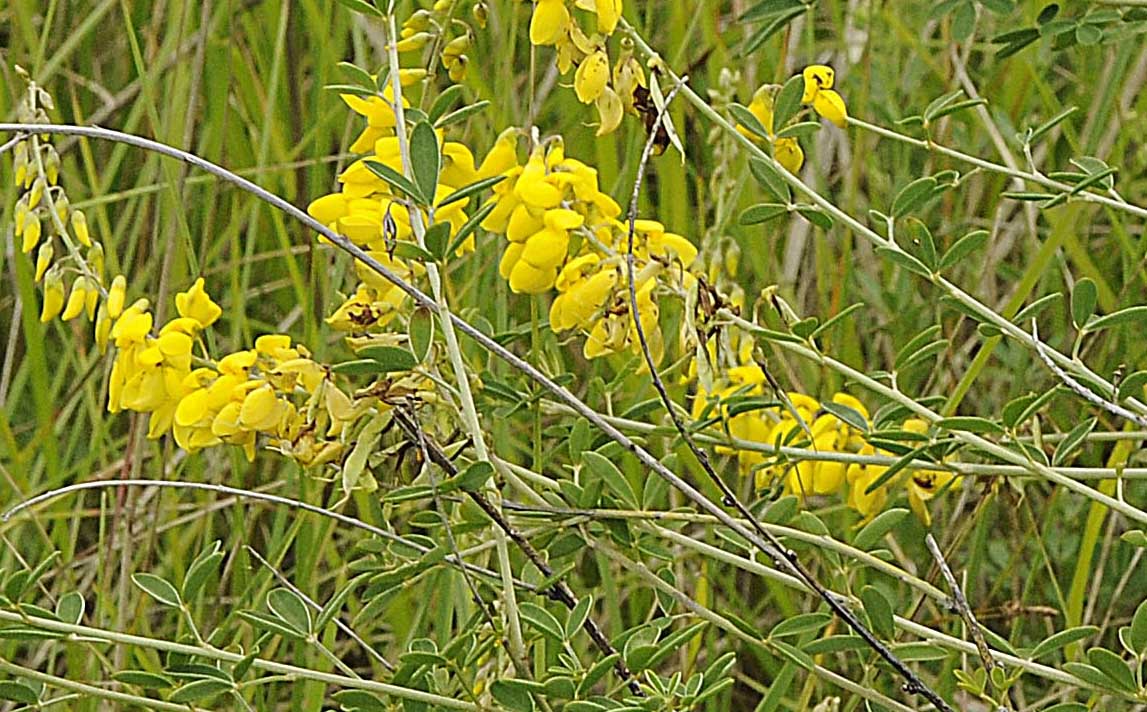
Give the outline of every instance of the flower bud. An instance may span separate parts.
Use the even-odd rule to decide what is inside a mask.
[[[123,310],[126,296],[126,280],[123,274],[116,276],[112,282],[106,303],[106,307],[108,315],[111,319],[115,319],[119,317]]]
[[[43,304],[40,319],[42,323],[47,323],[59,315],[64,306],[65,294],[62,278],[58,269],[51,269],[45,277]]]
[[[472,17],[481,30],[486,28],[488,19],[488,6],[486,2],[480,0],[480,1],[474,4],[471,10]]]
[[[448,57],[450,61],[462,55],[469,49],[471,42],[471,37],[467,34],[455,38],[448,42],[443,49],[442,54],[443,62],[448,64]]]
[[[29,211],[27,205],[27,196],[23,195],[15,204],[14,217],[14,233],[16,237],[20,237],[23,232]]]
[[[464,54],[457,57],[449,68],[448,73],[449,77],[453,82],[458,83],[462,82],[465,77],[468,64],[468,57]]]
[[[42,226],[38,213],[32,212],[25,217],[23,224],[22,247],[22,253],[29,253],[36,245],[39,241],[42,233]]]
[[[406,87],[423,80],[427,75],[427,70],[422,68],[399,69],[399,77],[401,86]]]
[[[14,160],[15,182],[16,187],[22,187],[28,174],[29,165],[28,160],[28,147],[26,141],[21,141],[14,147]]]
[[[73,283],[72,289],[61,317],[63,321],[68,321],[80,315],[83,311],[86,304],[87,296],[86,286],[87,282],[86,277],[80,276]]]
[[[92,243],[85,214],[81,210],[77,210],[71,213],[71,225],[76,238],[84,246],[90,247]]]
[[[45,187],[45,181],[41,178],[36,178],[32,184],[31,190],[29,196],[29,209],[34,209],[39,203],[43,195]]]
[[[60,158],[54,147],[49,144],[43,150],[43,159],[45,172],[49,184],[53,186],[57,184],[60,167]]]
[[[103,248],[101,243],[95,241],[88,250],[86,260],[90,266],[93,273],[102,281],[105,263],[105,257]]]
[[[54,202],[54,206],[61,223],[66,223],[68,219],[70,208],[70,202],[67,197],[66,194],[61,191],[58,198]]]
[[[450,10],[454,0],[437,0],[432,7],[432,11],[436,13],[444,13]]]
[[[113,320],[109,313],[106,303],[99,308],[95,324],[94,332],[96,345],[100,353],[106,352]]]
[[[404,29],[409,29],[415,32],[419,32],[427,30],[431,27],[431,22],[432,16],[430,11],[424,9],[420,9],[412,14],[403,24]]]
[[[50,240],[42,244],[38,250],[35,269],[35,281],[40,282],[51,263],[54,253],[54,249]]]
[[[85,278],[85,289],[86,293],[85,300],[85,310],[89,320],[95,319],[96,309],[100,302],[100,296],[99,285],[90,278]]]
[[[396,45],[396,49],[398,53],[410,52],[422,49],[435,36],[429,32],[417,32],[406,38],[399,41]]]

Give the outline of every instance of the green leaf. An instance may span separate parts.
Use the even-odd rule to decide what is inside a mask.
[[[1139,398],[1143,397],[1144,391],[1144,386],[1147,386],[1147,371],[1137,371],[1125,377],[1118,383],[1117,400],[1121,401],[1131,398]]]
[[[441,160],[437,136],[434,129],[429,122],[424,121],[416,124],[412,130],[410,141],[410,151],[411,169],[422,196],[432,201],[437,189]]]
[[[923,116],[926,122],[931,122],[934,118],[936,113],[951,104],[964,95],[964,89],[958,89],[954,91],[936,98],[924,109]]]
[[[1071,295],[1071,311],[1073,323],[1077,328],[1082,330],[1084,326],[1094,313],[1098,298],[1097,287],[1092,279],[1084,277],[1077,281]]]
[[[477,181],[461,188],[451,193],[445,197],[435,207],[440,208],[462,200],[467,199],[505,180],[506,175],[499,175]]]
[[[777,624],[767,635],[771,638],[780,638],[802,634],[807,632],[820,630],[832,620],[832,615],[824,612],[811,612],[794,616],[786,619]]]
[[[1052,459],[1052,465],[1057,467],[1063,464],[1070,455],[1083,443],[1086,438],[1094,429],[1097,423],[1097,418],[1093,417],[1078,424],[1069,431],[1056,447]]]
[[[25,684],[19,682],[9,681],[0,681],[0,699],[7,700],[31,706],[36,706],[39,700],[36,692],[32,688]]]
[[[799,111],[804,90],[804,76],[799,74],[792,77],[786,82],[778,93],[774,102],[773,115],[774,129],[778,131],[786,126],[790,120]]]
[[[1038,644],[1027,657],[1034,661],[1064,647],[1094,635],[1099,629],[1094,626],[1080,626],[1063,630],[1052,635]]]
[[[820,325],[810,336],[810,338],[816,338],[851,315],[856,311],[864,307],[864,303],[854,303],[843,309]]]
[[[361,375],[374,375],[379,373],[379,363],[370,359],[358,359],[334,364],[331,368],[332,372],[339,374],[352,376]]]
[[[239,617],[243,619],[255,627],[281,636],[293,640],[301,640],[304,638],[292,627],[287,625],[277,617],[253,611],[246,611],[242,610],[238,612]]]
[[[897,657],[906,662],[943,660],[950,654],[947,650],[931,643],[921,642],[911,642],[893,645],[892,650]]]
[[[909,254],[899,249],[885,246],[879,246],[874,250],[881,256],[909,271],[929,279],[932,279],[932,273],[926,265],[916,258]]]
[[[367,71],[350,62],[340,62],[336,65],[349,83],[374,90],[375,86],[374,80]]]
[[[811,656],[804,651],[790,644],[780,640],[773,640],[770,644],[772,648],[784,658],[801,668],[810,671],[814,669],[815,664]]]
[[[349,689],[336,692],[332,696],[344,710],[354,710],[358,712],[388,712],[392,709],[379,698],[363,690],[353,690]]]
[[[801,647],[809,655],[819,655],[827,653],[843,652],[855,650],[868,649],[868,643],[858,635],[834,635],[811,641]]]
[[[955,265],[969,255],[982,247],[987,241],[989,237],[989,232],[985,230],[976,230],[965,235],[955,242],[944,254],[940,259],[936,270],[941,271]]]
[[[1082,703],[1070,702],[1063,703],[1060,703],[1044,709],[1040,712],[1088,712],[1088,707]]]
[[[450,245],[447,250],[447,254],[451,254],[455,253],[493,210],[496,206],[496,203],[487,203],[469,218],[456,233]]]
[[[797,8],[802,8],[804,4],[803,0],[763,0],[747,10],[737,19],[737,23],[747,23],[756,21]]]
[[[1043,296],[1022,309],[1012,320],[1015,323],[1026,329],[1032,317],[1037,315],[1053,303],[1062,299],[1063,295],[1060,291]]]
[[[165,689],[173,686],[173,681],[162,675],[141,670],[123,670],[112,675],[112,679],[121,683],[147,689]]]
[[[176,703],[191,703],[213,697],[233,689],[232,683],[214,679],[201,679],[189,683],[179,688],[172,693],[169,700]],[[340,0],[341,3],[348,0]]]
[[[819,122],[805,121],[792,124],[784,128],[777,133],[776,138],[795,138],[799,139],[809,137],[821,130],[822,126]]]
[[[441,117],[434,124],[435,129],[441,129],[464,121],[472,115],[481,111],[491,104],[486,100],[482,100],[466,106]]]
[[[1004,430],[1001,425],[985,418],[972,416],[956,416],[940,419],[936,424],[942,429],[978,433],[985,433],[1002,434]]]
[[[532,712],[534,708],[534,703],[529,691],[517,680],[505,679],[499,679],[490,684],[490,691],[496,701],[500,704],[513,712]]]
[[[868,432],[869,428],[869,424],[863,415],[858,411],[851,407],[830,401],[824,401],[820,403],[821,409],[831,414],[843,422],[862,433]]]
[[[266,602],[268,609],[277,617],[301,635],[306,636],[312,632],[312,621],[309,608],[298,594],[286,588],[276,588],[267,593]]]
[[[354,12],[366,15],[369,15],[380,18],[385,17],[381,10],[364,0],[335,0],[341,5]]]
[[[434,318],[431,310],[423,306],[418,306],[411,314],[408,324],[408,338],[413,355],[418,363],[425,363],[429,355],[433,343],[434,331]]]
[[[386,164],[372,159],[365,159],[362,164],[374,174],[393,188],[409,197],[419,204],[425,205],[429,202],[420,191],[418,186]]]
[[[433,258],[437,262],[442,262],[446,257],[448,253],[448,244],[450,237],[451,224],[448,222],[436,222],[427,229],[424,234],[424,243],[427,251]]]
[[[637,497],[629,482],[613,462],[597,451],[585,451],[582,455],[582,461],[589,470],[601,478],[609,489],[625,503],[630,509],[638,509]]]
[[[1126,662],[1118,654],[1103,648],[1093,648],[1087,651],[1088,661],[1106,677],[1113,682],[1115,687],[1127,692],[1135,692],[1138,688],[1132,671]]]
[[[868,616],[874,633],[883,638],[891,638],[894,633],[893,609],[884,594],[876,586],[868,585],[860,591],[860,597],[864,610]]]
[[[903,361],[899,363],[899,370],[905,370],[934,356],[947,350],[950,344],[947,339],[939,339],[925,345],[911,354],[905,357]]]
[[[563,627],[553,614],[536,604],[529,602],[522,602],[519,606],[519,612],[523,620],[532,627],[555,641],[560,643],[564,640]]]
[[[765,523],[783,525],[792,520],[796,515],[799,509],[800,501],[796,495],[786,495],[775,501],[766,509],[762,518]]]
[[[794,19],[807,11],[810,5],[801,4],[784,12],[749,37],[740,51],[741,57],[746,57],[754,52],[771,37],[780,31]]]
[[[220,540],[215,540],[211,545],[198,555],[189,567],[181,588],[181,600],[193,602],[212,574],[217,572],[219,564],[225,556],[220,550],[221,544]]]
[[[579,696],[585,696],[593,687],[599,681],[608,674],[612,667],[621,657],[619,653],[613,653],[600,659],[591,666],[586,672],[582,680],[578,685],[576,694]]]
[[[895,218],[900,218],[920,206],[932,197],[937,188],[938,184],[935,178],[931,176],[926,176],[913,181],[899,191],[892,204],[891,215]]]
[[[430,121],[434,121],[441,117],[459,97],[463,92],[463,86],[458,84],[453,84],[441,92],[435,99],[427,115]]]
[[[814,206],[808,205],[798,205],[795,210],[808,221],[826,231],[832,228],[834,223],[833,219],[826,213]]]
[[[1120,537],[1122,541],[1137,547],[1143,548],[1147,548],[1147,533],[1139,529],[1125,531]]]
[[[757,117],[746,107],[736,102],[729,104],[729,110],[736,122],[742,127],[759,138],[769,140],[770,136],[767,130]]]
[[[382,345],[372,345],[359,350],[358,355],[375,363],[375,370],[383,372],[404,372],[412,370],[417,366],[418,362],[413,354],[407,349],[402,347]]]
[[[807,340],[816,329],[819,324],[819,319],[816,317],[808,317],[799,321],[791,326],[791,330],[794,334],[802,339]]]
[[[1137,607],[1130,624],[1129,641],[1134,648],[1137,654],[1141,655],[1147,652],[1147,599]]]
[[[908,234],[912,244],[916,246],[919,260],[932,271],[936,268],[937,258],[935,243],[931,233],[926,224],[922,221],[913,217],[907,221]]]
[[[787,183],[771,162],[758,157],[751,157],[749,161],[750,172],[759,184],[780,203],[787,205],[791,202],[791,192]]]
[[[161,577],[148,573],[138,573],[131,576],[134,584],[161,604],[177,608],[181,606],[182,602],[179,594],[173,585]]]
[[[858,532],[853,542],[855,548],[865,551],[869,551],[882,540],[890,532],[909,514],[909,510],[901,508],[891,508],[878,515]]]
[[[787,205],[776,203],[761,203],[749,207],[740,214],[737,222],[741,225],[752,225],[767,222],[786,215],[789,211]]]
[[[1137,324],[1141,327],[1147,324],[1147,306],[1140,305],[1122,309],[1092,320],[1084,326],[1083,331],[1090,333],[1097,332],[1110,327],[1132,324]]]
[[[75,591],[70,591],[61,596],[57,602],[55,610],[56,616],[62,621],[74,625],[78,624],[81,620],[83,616],[85,608],[85,601],[82,595]]]
[[[586,595],[569,611],[566,621],[563,627],[564,637],[566,641],[571,640],[582,627],[590,614],[594,602],[592,595]]]

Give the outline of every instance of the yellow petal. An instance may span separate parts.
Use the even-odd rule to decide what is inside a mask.
[[[598,50],[584,59],[575,73],[574,86],[578,99],[583,103],[590,103],[595,101],[603,92],[609,77],[609,59],[603,50]]]
[[[624,109],[622,101],[618,94],[610,87],[606,86],[596,101],[596,107],[599,113],[600,123],[595,135],[600,136],[606,135],[617,129],[621,122],[624,113]]]
[[[843,98],[835,91],[821,89],[813,99],[813,109],[821,116],[827,119],[840,128],[845,128],[847,124],[847,111]]]
[[[774,157],[785,169],[794,174],[798,173],[803,165],[804,155],[797,139],[793,137],[776,139],[773,147]]]
[[[538,0],[533,11],[529,31],[531,43],[535,45],[550,45],[555,44],[570,22],[570,16],[563,0]]]
[[[804,91],[802,97],[802,103],[811,103],[819,90],[832,88],[834,80],[834,72],[832,68],[825,65],[810,65],[804,68],[802,73],[804,81]]]

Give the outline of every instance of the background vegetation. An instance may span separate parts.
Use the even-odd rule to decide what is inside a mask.
[[[565,646],[544,633],[550,619],[526,607],[529,660],[517,673],[506,663],[500,628],[491,633],[462,575],[441,561],[406,570],[420,555],[302,510],[215,493],[122,488],[63,498],[0,525],[8,631],[0,631],[0,670],[74,710],[138,705],[173,694],[144,677],[111,679],[126,669],[160,674],[190,662],[174,647],[154,649],[130,640],[41,639],[17,601],[51,610],[84,599],[83,626],[195,646],[189,617],[213,647],[241,658],[260,640],[258,657],[333,677],[199,658],[228,670],[226,682],[189,698],[206,708],[302,709],[375,704],[334,694],[354,675],[491,706],[580,709],[552,688],[491,684],[509,677],[549,680]],[[932,123],[931,140],[1016,171],[1080,171],[1070,161],[1092,156],[1117,169],[1113,185],[1121,202],[1147,206],[1147,46],[1138,2],[1067,2],[1053,20],[1044,3],[819,1],[744,56],[744,44],[778,15],[742,23],[751,2],[627,2],[624,16],[698,94],[722,109],[815,63],[832,64],[852,117],[916,137],[920,127],[896,123],[956,89],[987,100]],[[0,10],[0,115],[9,121],[26,87],[12,69],[19,64],[54,96],[58,122],[112,127],[178,146],[236,171],[300,207],[330,191],[361,123],[325,85],[345,82],[338,61],[375,69],[384,62],[379,24],[319,0],[8,1]],[[708,710],[834,709],[925,708],[869,650],[812,653],[829,676],[806,671],[808,660],[764,640],[779,622],[825,610],[821,600],[761,574],[770,565],[619,451],[606,449],[635,495],[631,502],[612,488],[591,504],[539,511],[519,489],[505,487],[506,513],[565,577],[577,597],[594,596],[593,617],[634,669],[643,644],[663,651],[652,667],[663,679],[708,671],[700,689],[732,679],[696,707]],[[946,291],[884,256],[838,220],[826,231],[796,216],[751,227],[737,223],[740,210],[768,198],[750,174],[745,151],[680,97],[669,112],[688,149],[684,163],[671,150],[650,163],[639,209],[700,246],[705,269],[725,272],[753,300],[771,284],[799,315],[827,320],[854,303],[864,304],[819,340],[821,351],[868,375],[893,370],[905,346],[934,325],[943,348],[896,374],[900,391],[946,414],[1000,420],[1013,399],[1047,392],[1060,382],[1032,348],[972,319]],[[1097,709],[1135,709],[1142,696],[1143,649],[1125,651],[1118,630],[1130,625],[1147,587],[1139,523],[1019,468],[966,449],[958,459],[984,464],[936,502],[931,528],[995,649],[1025,660],[1058,631],[1077,630],[1040,652],[1040,669],[1010,661],[1005,707],[1032,711],[1071,701]],[[866,225],[915,179],[954,168],[960,185],[916,210],[942,251],[971,230],[987,229],[991,239],[944,273],[948,280],[1007,318],[1046,295],[1063,294],[1039,313],[1040,335],[1050,348],[1076,356],[1109,382],[1144,369],[1141,320],[1080,338],[1070,296],[1084,277],[1095,285],[1095,314],[1143,304],[1147,267],[1143,214],[1077,199],[1049,207],[1003,193],[1046,189],[855,125],[806,140],[804,181]],[[322,323],[354,281],[351,262],[250,196],[178,163],[122,145],[58,137],[63,183],[108,249],[108,265],[161,309],[200,274],[225,310],[216,337],[235,349],[268,332],[288,332],[328,363],[351,357],[341,338]],[[328,507],[341,498],[341,488],[266,452],[252,462],[224,447],[184,457],[170,440],[145,441],[145,418],[105,413],[108,360],[96,352],[84,321],[40,324],[31,263],[8,238],[16,196],[10,160],[2,161],[0,217],[6,248],[0,255],[0,502],[5,509],[41,491],[80,481],[130,477],[227,484]],[[488,0],[489,24],[475,32],[464,96],[491,102],[453,134],[481,155],[504,127],[533,125],[564,137],[567,154],[596,165],[604,191],[625,203],[632,188],[646,132],[631,118],[612,136],[594,137],[593,114],[551,69],[551,50],[528,44],[529,2]],[[547,304],[512,293],[497,271],[502,238],[480,234],[475,254],[451,261],[445,282],[453,309],[567,384],[597,411],[660,427],[628,429],[677,472],[721,500],[677,436],[632,353],[585,362],[580,342],[531,327]],[[913,516],[896,517],[887,535],[858,543],[858,515],[831,497],[770,521],[787,524],[786,541],[830,589],[859,596],[871,586],[899,617],[952,637],[970,640],[959,617],[942,605],[949,590],[924,545],[925,527]],[[486,429],[499,457],[555,480],[568,479],[582,449],[606,444],[519,374],[464,341]],[[995,441],[1030,437],[1050,457],[1060,435],[1095,416],[1095,429],[1065,463],[1068,475],[1141,508],[1146,494],[1138,427],[1062,389]],[[356,494],[340,510],[392,533],[423,536],[447,550],[447,534],[427,512],[446,506],[460,548],[474,547],[472,563],[497,569],[491,522],[458,499],[402,501],[420,460],[396,430],[371,468],[381,489]],[[311,641],[261,635],[240,612],[267,612],[267,592],[287,586],[325,605],[364,567],[411,574],[339,601],[338,614],[397,674],[344,631],[326,625]],[[868,598],[865,619],[900,651],[958,709],[987,709],[957,683],[983,666],[976,653],[906,625],[885,628]],[[845,389],[874,412],[887,402],[830,367],[762,342],[773,371],[786,389],[825,399]],[[206,584],[180,611],[132,585],[132,574],[149,573],[180,584],[217,540]],[[775,639],[801,646],[848,631],[816,616]],[[693,387],[674,347],[662,367],[673,399],[687,408]],[[731,457],[715,456],[718,470],[759,513],[767,510]],[[592,689],[600,706],[625,698],[622,683],[606,675]],[[411,89],[413,105],[426,106],[449,81],[443,76]],[[515,549],[513,575],[537,585],[544,577]],[[569,648],[587,667],[604,658],[582,635]],[[1022,134],[1071,108],[1075,110],[1025,149]],[[444,414],[431,427],[442,443],[464,440]],[[683,306],[664,304],[662,329],[675,336]],[[676,585],[704,614],[653,585],[651,576]],[[522,593],[561,626],[566,609]],[[57,552],[35,582],[11,579]],[[23,691],[0,682],[0,694],[18,709]],[[184,670],[177,686],[211,679],[214,674]],[[1123,675],[1095,647],[1125,659]],[[763,302],[760,321],[784,328]],[[494,601],[498,582],[482,580],[481,592]],[[708,623],[689,636],[670,637],[699,620]],[[69,690],[60,679],[96,686]],[[888,506],[907,506],[901,489]]]

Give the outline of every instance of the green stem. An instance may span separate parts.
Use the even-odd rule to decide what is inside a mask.
[[[174,712],[202,712],[202,708],[162,701],[106,689],[71,680],[17,665],[0,658],[0,670],[12,676],[40,682],[46,685],[68,690],[85,696],[99,698],[127,705]],[[45,705],[56,702],[51,700],[43,703]]]

